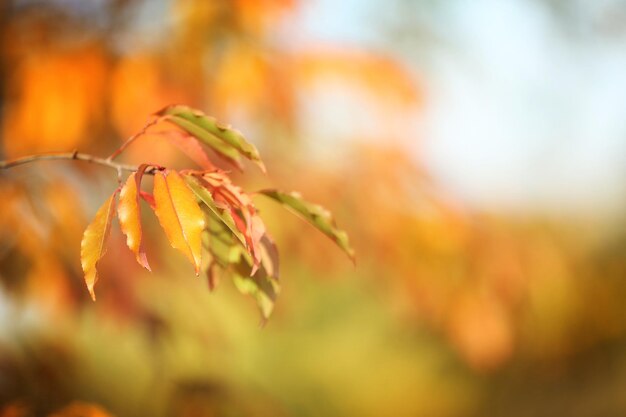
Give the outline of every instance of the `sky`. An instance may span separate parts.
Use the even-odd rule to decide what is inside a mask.
[[[438,186],[458,200],[473,206],[493,209],[601,215],[622,211],[626,205],[626,28],[626,3],[622,0],[570,0],[573,12],[566,30],[541,0],[489,0],[405,1],[415,7],[399,14],[396,5],[400,0],[301,0],[294,16],[289,15],[276,34],[280,42],[293,49],[308,45],[339,45],[391,56],[408,67],[425,86],[426,106],[415,113],[392,118],[354,91],[346,93],[340,85],[321,94],[311,93],[302,102],[301,122],[309,132],[311,152],[337,158],[346,157],[338,152],[344,139],[355,139],[354,131],[383,132],[391,124],[406,127],[405,144],[418,163],[426,168]],[[151,0],[138,16],[138,26],[144,31],[162,33],[161,21],[153,17],[167,9],[167,0]],[[402,39],[389,38],[393,24],[402,26]],[[435,41],[427,44],[417,36],[422,32],[429,32]],[[602,23],[614,32],[611,37],[598,28]],[[75,0],[53,0],[75,6],[82,3]],[[88,3],[99,8],[104,0]],[[332,146],[318,138],[333,141]]]
[[[415,16],[403,16],[403,23],[428,21],[441,45],[422,52],[410,50],[411,40],[403,40],[404,49],[384,46],[384,34],[375,29],[378,17],[389,17],[388,2],[369,0],[318,0],[305,2],[293,24],[297,29],[292,43],[338,44],[391,53],[426,80],[427,104],[407,140],[407,144],[438,184],[457,198],[471,205],[506,210],[534,210],[567,213],[608,214],[624,207],[626,200],[626,39],[595,35],[588,20],[603,11],[588,4],[581,19],[575,22],[575,34],[566,32],[542,2],[522,0],[443,1],[435,14],[415,8]],[[340,104],[341,109],[328,109],[321,117],[330,118],[325,137],[331,137],[334,125],[338,137],[360,118],[359,100],[338,100],[335,96],[325,98]],[[351,123],[347,122],[350,105],[355,105]],[[415,48],[423,48],[423,44],[415,41]],[[596,2],[597,7],[610,1]]]

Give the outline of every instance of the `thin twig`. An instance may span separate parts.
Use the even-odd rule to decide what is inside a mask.
[[[128,138],[122,145],[107,158],[107,160],[112,161],[118,156],[131,144],[137,139],[145,134],[149,128],[158,123],[162,118],[156,118],[147,122],[140,131]]]
[[[102,158],[87,154],[76,152],[60,153],[56,153],[33,155],[6,161],[0,161],[0,169],[8,169],[17,166],[45,160],[76,160],[83,161],[111,168],[119,171],[129,171],[133,172],[137,171],[138,166],[133,165],[116,163],[108,159]],[[144,172],[147,174],[152,174],[159,167],[151,167]]]

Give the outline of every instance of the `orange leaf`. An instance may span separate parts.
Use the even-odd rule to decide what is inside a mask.
[[[185,132],[181,132],[173,130],[168,130],[170,131],[159,132],[164,138],[177,147],[193,161],[205,170],[215,170],[217,169],[211,161],[199,141],[191,135]]]
[[[154,186],[155,212],[161,225],[165,232],[172,247],[181,251],[193,264],[197,275],[200,269],[202,249],[202,232],[205,226],[204,214],[196,202],[195,196],[177,172],[171,171],[166,175],[161,172],[155,173]]]
[[[106,252],[106,243],[110,229],[112,216],[115,209],[115,198],[117,193],[117,189],[110,198],[100,207],[91,223],[85,230],[81,243],[81,263],[85,276],[86,284],[92,298],[95,301],[94,287],[98,279],[96,267],[99,261]]]
[[[126,235],[128,248],[135,254],[138,263],[148,270],[151,270],[147,260],[142,241],[142,229],[140,216],[139,193],[142,176],[147,166],[145,164],[140,166],[137,172],[130,175],[121,190],[120,195],[120,199],[117,212],[122,232]]]

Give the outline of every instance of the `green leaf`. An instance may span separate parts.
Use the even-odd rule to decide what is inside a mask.
[[[267,320],[272,313],[276,299],[281,289],[276,276],[270,275],[264,264],[258,270],[254,275],[250,276],[251,267],[252,261],[247,253],[243,253],[244,256],[240,258],[239,262],[233,265],[233,281],[237,289],[243,294],[252,296],[255,300],[264,320]],[[277,274],[278,268],[273,268]]]
[[[259,193],[268,197],[280,203],[307,221],[335,242],[350,258],[354,263],[354,251],[350,246],[347,233],[336,226],[334,219],[329,211],[321,206],[304,201],[298,192],[292,192],[288,193],[272,189],[260,190]]]
[[[209,132],[205,131],[200,127],[192,122],[176,116],[170,116],[166,119],[178,126],[214,150],[219,155],[239,169],[242,169],[241,159],[238,151],[222,141]]]
[[[265,172],[265,168],[257,149],[252,143],[248,142],[240,132],[228,126],[221,125],[215,118],[205,115],[200,111],[186,106],[178,105],[173,105],[165,108],[158,113],[159,116],[166,117],[180,127],[217,150],[219,153],[226,154],[229,158],[237,160],[240,155],[254,162]],[[223,147],[215,147],[215,138],[222,142]],[[229,150],[227,152],[225,148],[234,150],[237,156],[236,159]]]
[[[233,237],[233,235],[220,219],[212,213],[209,213],[207,224],[208,238],[204,246],[208,249],[214,261],[222,268],[226,268],[235,263],[239,262],[243,249]]]
[[[204,245],[211,257],[211,262],[207,265],[206,272],[210,288],[214,288],[218,277],[224,278],[229,277],[233,280],[234,285],[242,294],[251,296],[255,301],[260,311],[263,321],[267,320],[271,314],[280,289],[278,281],[278,254],[272,241],[265,235],[261,241],[263,257],[260,267],[253,276],[250,276],[252,269],[253,261],[250,254],[239,244],[225,224],[211,211],[207,211],[208,216],[207,225],[207,234]]]
[[[233,234],[224,223],[211,211],[207,209],[207,234],[203,243],[210,255],[211,261],[207,266],[205,272],[207,276],[210,288],[214,288],[218,277],[225,278],[230,277],[236,287],[242,294],[251,296],[255,300],[264,321],[268,319],[273,310],[275,301],[280,291],[278,280],[279,269],[277,248],[269,236],[264,235],[260,242],[262,257],[260,265],[256,272],[251,276],[253,261],[252,257],[238,241],[234,238]]]
[[[251,277],[246,275],[234,274],[233,281],[237,289],[243,294],[252,296],[255,300],[263,317],[264,321],[269,318],[273,310],[278,292],[277,285],[273,283],[273,281],[255,276]]]
[[[203,187],[200,180],[190,175],[185,176],[185,181],[196,196],[210,211],[216,217],[223,222],[223,223],[238,240],[246,247],[246,240],[242,233],[238,230],[232,217],[227,211],[218,208],[209,191]]]

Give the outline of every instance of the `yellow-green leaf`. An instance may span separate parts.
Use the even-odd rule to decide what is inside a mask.
[[[275,255],[269,253],[276,248],[264,247],[264,255],[267,257],[255,274],[251,276],[250,272],[252,268],[252,261],[244,252],[238,261],[232,268],[232,275],[234,284],[241,293],[252,296],[255,300],[264,320],[267,320],[272,313],[277,296],[280,291],[280,286],[278,282],[278,271],[277,258],[269,259]],[[263,245],[273,245],[270,239],[264,239]]]
[[[140,214],[139,195],[141,180],[147,165],[141,165],[137,172],[130,175],[121,190],[120,194],[120,198],[117,211],[121,229],[127,239],[127,245],[131,251],[135,254],[137,262],[149,271],[150,269],[143,246],[142,235],[142,230]]]
[[[264,172],[265,169],[257,149],[252,143],[248,142],[240,132],[228,126],[221,125],[215,118],[205,115],[201,111],[185,106],[177,105],[167,107],[159,112],[158,115],[165,116],[172,122],[196,137],[210,146],[214,148],[214,142],[210,137],[219,139],[229,149],[235,150],[237,157],[240,155],[256,163]],[[223,149],[216,149],[218,152],[223,153]],[[231,159],[234,155],[226,155]]]
[[[154,193],[155,205],[154,210],[159,222],[164,230],[172,247],[182,252],[194,266],[197,275],[201,267],[202,244],[202,232],[205,226],[204,214],[196,202],[195,196],[178,173],[170,170],[167,174],[156,172],[154,180]]]
[[[246,248],[246,240],[242,233],[238,230],[232,217],[227,211],[218,208],[209,191],[203,187],[199,179],[198,179],[193,176],[189,175],[185,177],[185,181],[190,188],[199,200],[209,209],[212,214],[224,223],[232,233],[241,243]]]
[[[252,296],[255,300],[260,311],[264,321],[268,319],[273,310],[276,299],[280,291],[279,278],[278,251],[272,239],[266,233],[260,241],[262,257],[260,265],[256,272],[252,273],[255,269],[254,262],[249,253],[239,251],[239,257],[233,257],[229,270],[231,272],[233,281],[236,287],[241,293]]]
[[[304,201],[298,192],[292,192],[288,193],[271,189],[258,191],[260,193],[280,203],[301,217],[306,220],[324,234],[330,238],[354,261],[354,251],[350,246],[347,233],[336,226],[334,219],[329,211],[321,206]]]
[[[115,210],[115,198],[117,193],[117,189],[111,196],[98,210],[94,218],[84,232],[81,243],[81,265],[85,275],[85,280],[89,293],[95,302],[95,296],[94,287],[98,279],[97,268],[98,263],[106,251],[106,243],[109,235],[112,217]]]
[[[237,150],[233,148],[199,126],[188,120],[177,116],[168,116],[166,120],[170,121],[190,134],[212,149],[225,160],[241,170],[243,168],[240,155]]]
[[[207,235],[204,244],[210,255],[211,259],[206,268],[206,272],[210,288],[214,288],[218,277],[230,277],[239,291],[254,298],[258,306],[264,321],[268,319],[273,309],[275,301],[280,290],[278,279],[279,270],[277,249],[273,241],[265,234],[261,240],[260,245],[262,257],[258,270],[252,275],[254,262],[250,254],[234,237],[232,232],[214,213],[209,211],[208,218]]]
[[[251,274],[255,273],[261,262],[260,241],[265,232],[265,226],[255,209],[249,196],[242,192],[239,188],[234,186],[228,181],[221,181],[219,186],[210,183],[216,178],[211,178],[209,173],[201,178],[197,178],[192,175],[186,177],[187,183],[201,201],[208,207],[210,211],[223,221],[249,252],[254,261]]]

